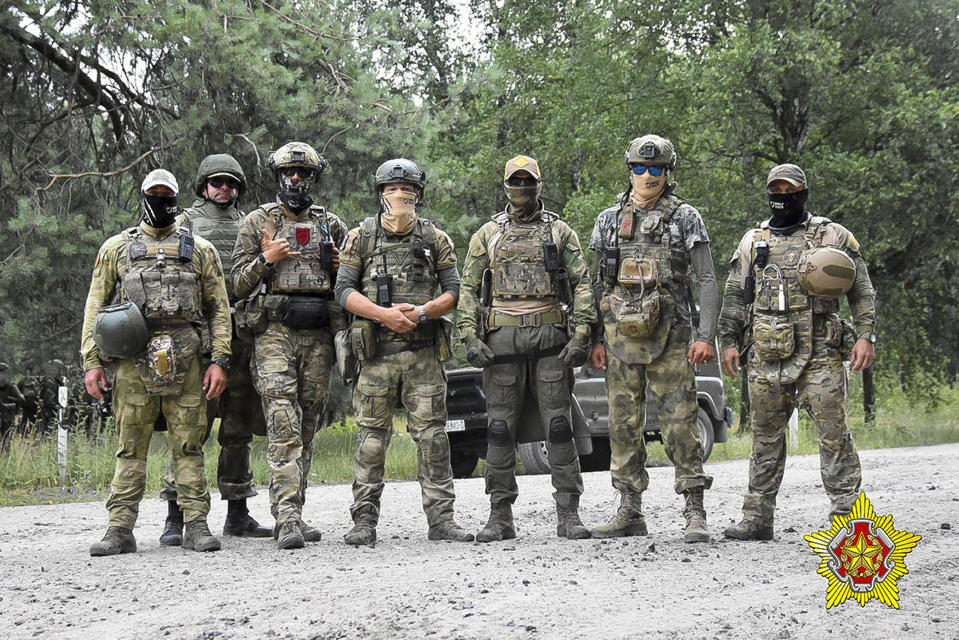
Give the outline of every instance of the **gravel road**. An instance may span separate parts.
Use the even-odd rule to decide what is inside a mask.
[[[323,541],[299,551],[278,552],[271,540],[226,539],[223,552],[202,555],[158,545],[165,505],[154,498],[141,505],[137,554],[95,559],[88,557],[88,546],[103,534],[106,513],[101,502],[0,509],[0,638],[837,638],[842,637],[959,638],[959,478],[959,443],[929,447],[862,451],[866,491],[878,514],[893,513],[896,528],[919,533],[923,539],[906,560],[910,573],[900,579],[900,612],[873,600],[863,609],[853,602],[825,611],[826,579],[816,574],[818,558],[801,537],[824,526],[828,503],[821,486],[816,456],[790,457],[780,500],[775,541],[762,543],[722,542],[721,530],[738,516],[746,480],[746,460],[707,465],[716,482],[705,497],[714,543],[686,546],[681,539],[681,499],[672,492],[672,468],[651,469],[651,486],[645,500],[650,536],[608,541],[556,539],[548,476],[520,477],[516,540],[486,545],[427,542],[417,483],[388,483],[376,549],[346,547],[341,541],[348,527],[349,485],[311,486],[304,515],[326,533]],[[582,514],[588,525],[598,524],[610,514],[615,500],[607,472],[586,474]],[[474,531],[484,524],[488,509],[481,478],[456,481],[458,521]],[[250,503],[256,516],[269,514],[265,489]],[[226,511],[216,495],[210,522],[218,531]]]

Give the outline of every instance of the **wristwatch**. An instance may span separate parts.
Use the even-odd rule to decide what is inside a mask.
[[[865,332],[859,335],[856,339],[867,339],[870,343],[875,344],[878,340],[878,336],[876,333],[869,331],[871,332]]]
[[[229,369],[231,362],[231,357],[220,357],[222,358],[215,359],[212,363],[221,367],[225,371]]]
[[[429,319],[424,306],[420,306],[418,309],[418,322],[421,324],[425,322]]]
[[[268,266],[273,263],[271,263],[266,259],[264,254],[262,252],[257,256],[256,260],[263,266]]]

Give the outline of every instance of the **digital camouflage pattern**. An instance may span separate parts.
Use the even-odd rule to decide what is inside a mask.
[[[283,324],[280,317],[270,317],[263,331],[255,337],[252,370],[254,384],[261,397],[268,441],[267,457],[271,468],[270,494],[271,510],[278,527],[288,520],[300,520],[313,452],[313,438],[325,415],[329,392],[330,372],[335,362],[333,347],[333,331],[344,326],[342,311],[331,298],[326,304],[332,322],[330,327],[306,330],[292,329]],[[258,261],[264,229],[271,224],[277,230],[297,224],[315,223],[322,217],[322,226],[318,230],[338,247],[342,246],[347,230],[338,217],[316,206],[295,213],[281,204],[271,204],[257,208],[245,218],[235,245],[233,275],[236,296],[245,297],[269,294],[275,267],[263,265]],[[271,294],[270,299],[281,302],[286,296]]]
[[[377,521],[384,484],[383,478],[387,451],[391,437],[394,410],[401,406],[406,410],[408,418],[407,429],[417,447],[418,479],[421,486],[423,508],[430,527],[453,518],[454,491],[448,438],[446,434],[446,379],[434,348],[428,347],[373,358],[363,364],[353,395],[354,414],[359,430],[357,447],[354,460],[353,503],[350,510],[353,518],[365,513]]]
[[[697,425],[697,403],[695,373],[686,356],[690,338],[690,327],[673,324],[662,355],[649,364],[630,364],[614,356],[608,357],[606,379],[609,408],[611,459],[610,467],[613,486],[622,492],[644,492],[648,486],[647,457],[644,435],[647,405],[653,401],[659,409],[657,418],[667,456],[674,466],[674,487],[676,492],[710,488],[713,479],[703,471],[703,446]]]
[[[747,232],[734,253],[726,285],[719,327],[722,349],[733,347],[742,351],[755,332],[755,326],[760,326],[760,338],[767,343],[776,336],[769,328],[774,322],[793,323],[794,354],[780,360],[767,348],[750,348],[747,370],[753,438],[748,492],[744,500],[744,517],[766,527],[773,522],[777,494],[782,479],[786,455],[785,430],[798,394],[800,405],[806,408],[818,427],[822,480],[835,512],[848,512],[855,500],[861,483],[861,465],[845,419],[846,373],[843,362],[858,334],[875,330],[875,296],[857,239],[845,228],[823,217],[811,216],[790,235],[770,234],[764,226]],[[846,295],[855,320],[855,331],[847,328],[838,316],[838,302],[807,296],[799,285],[797,267],[802,251],[819,246],[830,246],[847,252],[856,264],[855,282]],[[770,264],[776,264],[783,275],[784,300],[789,308],[804,308],[798,312],[779,312],[779,280],[765,283],[761,272],[756,274],[756,304],[747,308],[744,298],[745,279],[755,256],[754,243],[761,238],[770,242]],[[777,277],[774,269],[766,274]]]
[[[204,520],[209,509],[209,494],[205,479],[202,446],[206,432],[206,415],[199,356],[200,340],[190,323],[174,326],[151,327],[154,335],[167,334],[181,354],[179,373],[173,381],[161,384],[151,377],[149,364],[143,358],[118,360],[113,382],[113,412],[116,417],[119,440],[116,469],[107,505],[111,526],[133,527],[146,483],[146,456],[155,421],[162,411],[167,423],[174,462],[174,473],[179,489],[178,501],[183,510],[185,521]],[[196,237],[193,258],[187,265],[192,270],[202,308],[197,313],[201,321],[209,320],[213,357],[217,359],[231,356],[229,303],[219,257],[214,246],[201,237]],[[85,307],[81,350],[85,370],[103,366],[92,335],[94,320],[100,308],[114,299],[131,262],[128,258],[130,229],[107,240],[99,250]],[[174,227],[160,231],[141,223],[138,237],[150,254],[152,245],[165,245],[175,231]],[[148,298],[146,308],[153,308],[155,303]]]

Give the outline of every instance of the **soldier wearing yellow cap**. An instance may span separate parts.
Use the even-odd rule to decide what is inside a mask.
[[[579,519],[578,507],[583,485],[573,437],[570,402],[573,367],[582,365],[586,358],[591,325],[595,320],[587,268],[577,234],[557,214],[546,210],[540,197],[543,176],[536,160],[522,154],[507,161],[503,178],[508,204],[506,210],[496,214],[470,238],[458,308],[458,325],[471,364],[483,368],[489,420],[486,477],[486,491],[490,496],[491,510],[488,522],[475,538],[484,543],[516,537],[511,507],[519,494],[514,474],[516,438],[524,416],[524,405],[534,405],[533,415],[542,423],[551,469],[558,518],[557,535],[569,538],[589,538],[589,531]]]
[[[743,521],[725,529],[725,537],[742,540],[772,540],[776,497],[783,475],[786,454],[785,427],[798,399],[810,413],[818,429],[823,486],[831,502],[831,514],[848,514],[858,495],[861,482],[860,462],[845,419],[846,373],[842,360],[849,359],[853,371],[869,368],[874,358],[875,296],[857,240],[846,228],[824,217],[813,215],[804,207],[809,193],[805,172],[796,164],[781,164],[771,168],[766,181],[771,216],[758,228],[746,232],[734,253],[724,295],[719,331],[723,371],[735,379],[744,350],[749,350],[747,370],[753,439],[748,491],[743,502]],[[840,299],[845,294],[854,317],[855,328],[839,317]]]

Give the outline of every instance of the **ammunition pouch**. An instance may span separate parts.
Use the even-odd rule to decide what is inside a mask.
[[[754,316],[752,327],[753,337],[753,347],[757,356],[764,362],[773,362],[786,359],[793,355],[796,345],[795,325],[789,316],[758,314]]]
[[[296,330],[314,330],[330,326],[330,317],[328,307],[328,300],[310,296],[289,296],[286,301],[285,309],[281,321],[287,327]]]
[[[352,351],[361,365],[365,361],[372,359],[376,354],[376,341],[373,322],[366,319],[358,319],[353,321],[349,329],[349,334]]]
[[[609,299],[610,310],[616,323],[618,333],[627,338],[645,339],[655,334],[659,325],[661,316],[662,294],[658,289],[650,291],[639,297],[627,299],[615,294],[611,295]]]

